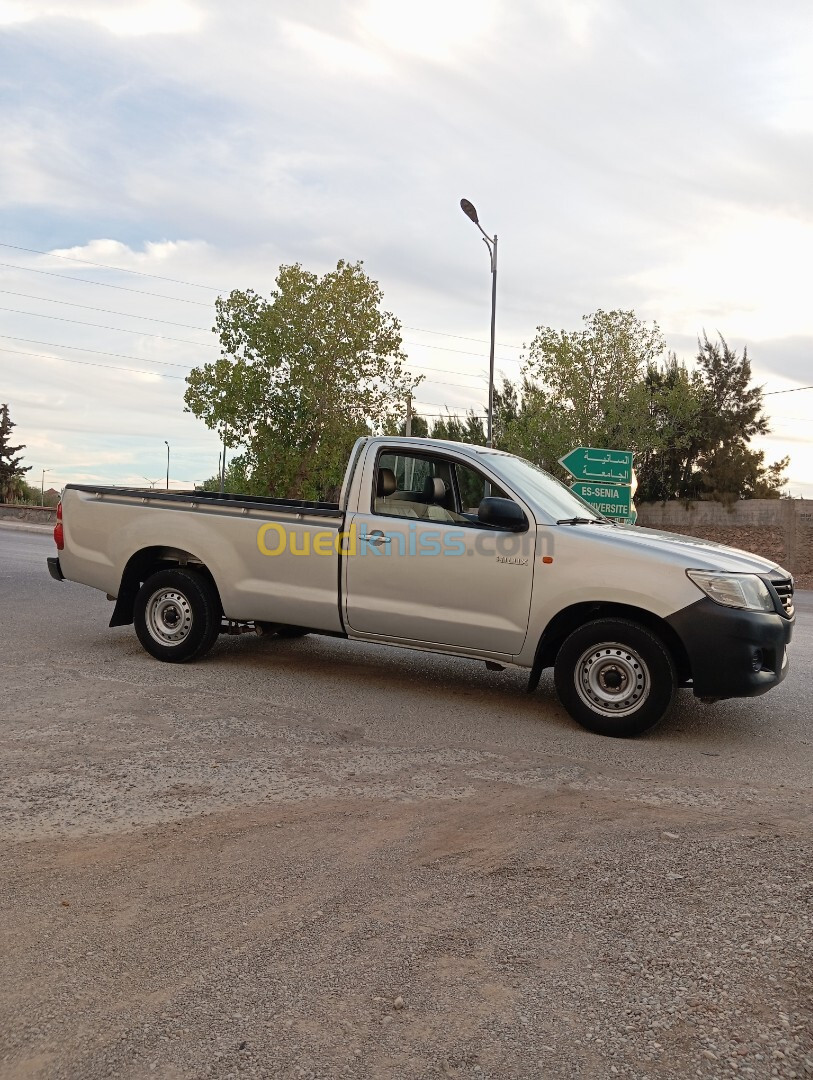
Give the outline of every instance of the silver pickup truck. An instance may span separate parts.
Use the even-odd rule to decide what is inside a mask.
[[[59,556],[48,560],[51,576],[89,584],[116,600],[110,626],[133,623],[142,646],[160,661],[183,662],[203,657],[223,631],[255,631],[290,636],[311,632],[476,658],[499,667],[512,665],[529,670],[529,690],[536,689],[542,670],[552,666],[558,695],[573,719],[596,733],[631,736],[649,729],[667,712],[679,686],[706,700],[763,694],[784,679],[794,619],[792,576],[758,556],[699,540],[611,523],[544,471],[517,457],[491,449],[435,440],[369,437],[355,445],[337,504],[224,494],[67,485],[54,529]]]

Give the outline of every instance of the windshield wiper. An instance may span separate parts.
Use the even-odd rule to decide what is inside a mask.
[[[601,525],[610,523],[605,519],[591,519],[580,517],[574,517],[570,518],[557,520],[556,525],[598,524]]]

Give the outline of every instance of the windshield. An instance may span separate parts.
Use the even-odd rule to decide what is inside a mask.
[[[485,454],[481,456],[490,458],[489,464],[520,492],[534,498],[541,508],[555,520],[567,519],[575,517],[601,521],[605,520],[603,516],[559,481],[539,467],[524,459],[509,455],[497,454]]]

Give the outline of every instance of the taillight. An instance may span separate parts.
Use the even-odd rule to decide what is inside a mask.
[[[64,536],[62,504],[60,500],[58,504],[56,514],[56,524],[54,530],[54,540],[59,551],[64,550]]]

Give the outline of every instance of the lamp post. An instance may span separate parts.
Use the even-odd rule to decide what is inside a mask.
[[[496,311],[497,257],[498,238],[496,233],[492,238],[485,232],[479,222],[477,211],[473,204],[464,198],[460,200],[460,207],[466,215],[479,229],[489,252],[492,278],[490,340],[489,380],[487,420],[487,447],[493,447],[493,408]]]
[[[167,440],[164,440],[165,444],[167,448],[167,459],[166,482],[166,490],[169,491],[169,479],[170,457],[170,446]]]
[[[44,506],[44,477],[46,472],[52,470],[43,468],[42,470],[41,487],[41,506]]]

